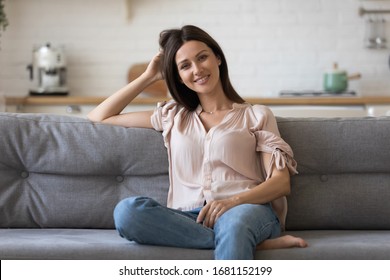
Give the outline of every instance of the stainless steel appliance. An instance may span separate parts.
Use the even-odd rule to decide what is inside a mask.
[[[66,61],[64,52],[62,48],[53,48],[49,42],[47,44],[34,49],[33,54],[33,62],[27,66],[30,72],[30,79],[31,83],[30,92],[31,95],[67,95],[69,91],[66,84]]]

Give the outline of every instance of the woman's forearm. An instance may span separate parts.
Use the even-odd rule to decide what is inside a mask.
[[[233,197],[234,203],[237,205],[248,203],[255,204],[262,204],[271,202],[274,200],[287,195],[290,193],[290,176],[287,168],[280,171],[275,169],[271,178],[250,190]]]
[[[127,105],[132,101],[148,86],[155,82],[155,79],[147,77],[144,73],[142,75],[116,92],[105,100],[89,113],[87,116],[91,121],[100,122],[110,117],[120,114]]]

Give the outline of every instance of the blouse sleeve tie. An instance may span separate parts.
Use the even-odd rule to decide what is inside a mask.
[[[262,130],[260,131],[255,131],[254,133],[256,137],[257,143],[256,151],[270,153],[271,155],[271,161],[269,166],[267,170],[270,170],[274,163],[278,171],[287,167],[291,175],[297,174],[297,164],[293,157],[293,152],[290,146],[279,136],[271,132]],[[271,172],[267,172],[267,180],[269,177]]]

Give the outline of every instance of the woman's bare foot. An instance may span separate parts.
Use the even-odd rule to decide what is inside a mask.
[[[308,246],[308,245],[305,240],[301,238],[289,235],[285,235],[280,237],[272,239],[268,239],[257,245],[256,250],[280,249],[287,248],[291,248],[295,247],[304,248]]]

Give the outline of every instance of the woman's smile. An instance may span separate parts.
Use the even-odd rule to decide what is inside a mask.
[[[210,77],[210,75],[205,75],[207,76],[204,76],[195,80],[194,82],[200,85],[202,85],[206,84]]]

